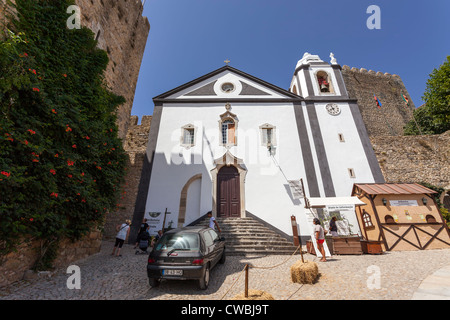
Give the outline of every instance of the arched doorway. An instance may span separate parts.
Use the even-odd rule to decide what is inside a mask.
[[[202,174],[197,174],[189,179],[187,183],[184,186],[181,193],[180,200],[178,220],[178,227],[183,227],[186,222],[186,217],[189,223],[200,217],[200,206],[201,188],[201,184]],[[195,212],[197,211],[198,217],[195,217]],[[190,196],[188,198],[188,190]]]
[[[240,176],[238,171],[236,167],[229,165],[231,166],[223,166],[219,171],[217,177],[217,217],[236,218],[241,217],[241,207]]]

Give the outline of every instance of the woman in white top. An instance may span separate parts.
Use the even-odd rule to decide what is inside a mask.
[[[129,235],[131,222],[130,220],[126,220],[126,222],[121,225],[117,225],[116,229],[118,232],[116,236],[116,240],[112,255],[115,255],[117,248],[117,252],[116,256],[121,256],[120,253],[122,247],[125,241],[128,237]]]
[[[317,245],[318,249],[322,255],[322,257],[320,260],[321,262],[325,262],[326,261],[324,249],[323,244],[325,240],[325,233],[323,228],[320,223],[320,220],[317,218],[315,218],[314,221],[315,226],[314,230],[314,234],[317,242]]]

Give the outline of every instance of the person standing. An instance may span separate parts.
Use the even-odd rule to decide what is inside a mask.
[[[216,226],[219,233],[220,232],[221,232],[219,225],[215,219],[212,215],[212,213],[210,210],[207,214],[207,215],[209,219],[209,227],[213,229],[214,231],[215,229]]]
[[[122,247],[126,239],[128,238],[130,230],[131,220],[126,220],[122,225],[118,225],[116,228],[117,231],[116,240],[112,254],[114,256],[116,253],[116,256],[121,256],[120,253]],[[116,252],[117,249],[117,254]]]
[[[314,222],[315,226],[314,229],[314,233],[317,243],[318,250],[319,250],[322,255],[322,257],[319,261],[323,262],[327,261],[325,256],[325,252],[323,244],[324,244],[325,238],[325,233],[323,228],[320,223],[320,221],[318,218],[314,218]]]
[[[338,232],[336,231],[338,231],[336,222],[337,220],[336,216],[333,216],[331,220],[330,221],[330,226],[329,230],[331,234],[333,237],[337,237],[338,236]]]
[[[139,230],[137,238],[138,239],[140,238],[144,232],[147,233],[148,233],[149,226],[146,218],[144,218]],[[139,241],[137,240],[136,244],[135,245],[134,249],[136,249],[139,244]]]

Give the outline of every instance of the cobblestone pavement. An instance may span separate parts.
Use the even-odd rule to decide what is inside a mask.
[[[450,264],[450,249],[440,250],[393,252],[389,252],[382,255],[359,255],[333,256],[328,262],[322,263],[313,255],[305,254],[305,260],[318,262],[320,275],[317,282],[311,285],[303,285],[291,282],[290,268],[301,256],[228,256],[225,265],[218,265],[212,270],[210,286],[206,291],[199,290],[196,281],[163,281],[158,288],[150,288],[146,274],[147,255],[136,255],[132,246],[126,244],[122,251],[122,257],[111,256],[113,242],[104,241],[100,253],[74,263],[81,269],[81,290],[71,290],[67,288],[67,281],[70,275],[64,270],[57,271],[50,277],[43,277],[30,281],[21,281],[11,286],[1,289],[0,300],[144,300],[229,300],[244,291],[244,277],[242,270],[247,263],[260,267],[269,267],[277,265],[287,260],[284,264],[271,269],[249,269],[249,288],[262,290],[270,294],[277,300],[343,299],[356,300],[374,299],[378,300],[403,299],[411,299],[423,280],[438,270]],[[367,283],[378,269],[381,275],[379,288],[369,289]],[[372,285],[377,283],[369,281]]]

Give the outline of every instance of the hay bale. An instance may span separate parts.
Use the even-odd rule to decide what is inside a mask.
[[[248,296],[246,299],[245,294],[246,293],[237,294],[239,295],[234,296],[232,300],[275,300],[271,294],[270,296],[270,294],[260,290],[251,290],[251,288],[248,292]]]
[[[291,278],[292,282],[296,283],[307,284],[313,284],[319,274],[318,267],[316,263],[311,261],[306,261],[303,263],[302,261],[298,261],[293,265],[291,267]]]

